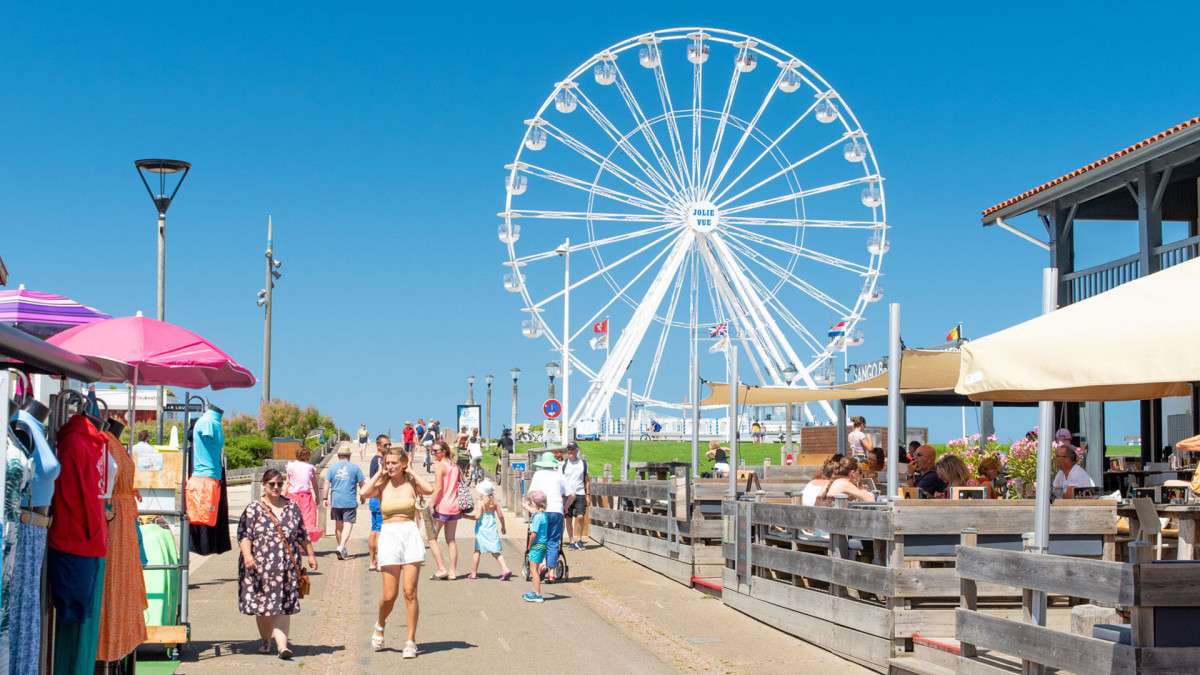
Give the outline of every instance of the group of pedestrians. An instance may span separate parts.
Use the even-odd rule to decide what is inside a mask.
[[[350,444],[340,447],[337,461],[328,467],[321,501],[335,524],[337,558],[351,559],[347,546],[360,503],[369,506],[372,528],[367,540],[369,570],[381,572],[382,592],[370,645],[377,650],[383,648],[389,618],[403,590],[407,635],[401,656],[412,659],[417,655],[416,630],[419,617],[418,585],[427,545],[436,567],[431,580],[457,580],[458,554],[456,535],[460,519],[474,520],[475,542],[469,579],[478,579],[483,554],[491,555],[499,567],[499,581],[507,581],[513,574],[504,557],[501,537],[507,534],[506,518],[496,501],[493,482],[484,479],[475,486],[480,498],[464,513],[458,487],[467,480],[455,449],[442,437],[425,446],[430,457],[430,477],[414,471],[419,433],[431,433],[420,419],[417,425],[405,424],[402,444],[393,445],[388,435],[378,434],[367,474],[351,458]],[[239,523],[239,611],[256,616],[261,642],[257,651],[265,655],[275,651],[282,660],[293,657],[288,642],[291,615],[297,613],[309,580],[300,562],[307,556],[307,570],[318,569],[312,545],[321,536],[313,491],[315,468],[300,454],[282,473],[271,468],[262,475],[263,498],[248,505]],[[526,601],[541,602],[541,576],[545,574],[549,583],[558,582],[555,570],[566,530],[566,548],[580,550],[590,488],[586,461],[580,459],[578,446],[572,441],[560,463],[551,451],[541,454],[523,507],[533,515],[529,545],[533,590],[523,596]],[[465,435],[471,457],[480,441],[476,432]]]

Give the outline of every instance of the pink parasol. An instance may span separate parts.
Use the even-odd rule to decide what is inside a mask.
[[[136,316],[108,319],[74,327],[48,338],[47,342],[90,359],[102,368],[101,382],[129,382],[135,385],[163,385],[194,389],[209,388],[216,389],[252,387],[257,381],[252,373],[206,339],[178,326],[144,317],[140,313]]]

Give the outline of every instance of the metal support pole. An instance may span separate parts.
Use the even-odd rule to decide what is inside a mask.
[[[487,445],[490,449],[491,445],[491,425],[492,403],[492,394],[491,383],[487,382],[486,401],[487,412],[486,417],[486,422],[487,432],[486,430]]]
[[[157,305],[156,318],[160,321],[165,321],[165,211],[160,211],[158,219],[158,231],[157,286]],[[161,445],[163,441],[164,422],[163,417],[164,395],[164,386],[160,385],[156,389],[156,407],[157,443]]]
[[[729,380],[731,396],[729,414],[729,444],[730,449],[729,458],[730,468],[728,478],[729,500],[737,501],[738,444],[738,404],[740,383],[738,377],[738,345],[729,344]]]
[[[901,423],[900,377],[902,364],[901,360],[900,303],[890,303],[889,309],[888,390],[888,420],[887,467],[888,495],[893,498],[899,498],[899,475],[898,471],[899,455],[899,443],[903,443],[904,433]]]
[[[844,401],[840,400],[836,402],[837,434],[837,444],[838,454],[844,456],[848,456],[847,425],[847,407]]]
[[[700,411],[699,406],[699,377],[698,372],[697,337],[694,331],[692,336],[691,353],[690,384],[692,431],[691,435],[692,445],[692,469],[691,473],[693,478],[699,478],[700,449],[699,430]]]
[[[793,405],[790,401],[785,407],[786,422],[785,423],[785,444],[786,452],[793,452],[793,432],[792,427]]]
[[[570,328],[569,317],[570,273],[569,265],[570,257],[570,241],[568,237],[564,244],[566,251],[564,255],[564,307],[562,361],[562,409],[561,413],[562,423],[560,442],[564,445],[572,439],[570,431],[571,426],[569,408],[569,382],[571,369],[570,362]]]
[[[633,382],[632,378],[627,378],[627,399],[626,414],[624,434],[624,446],[621,470],[621,482],[627,481],[630,461],[630,456],[632,425],[632,400]]]
[[[1039,432],[1038,448],[1033,553],[1048,554],[1049,532],[1049,515],[1051,491],[1051,468],[1053,451],[1052,447],[1054,423],[1054,404],[1050,401],[1041,401],[1038,406]],[[1043,269],[1043,289],[1042,310],[1043,314],[1048,314],[1057,308],[1058,270],[1052,267]],[[1047,615],[1047,600],[1045,591],[1034,591],[1032,605],[1032,618],[1037,625],[1045,627]]]
[[[518,389],[517,381],[514,377],[513,383],[512,398],[512,416],[510,429],[514,440],[515,441],[517,434],[517,411]]]
[[[271,351],[273,292],[274,280],[272,275],[273,269],[273,238],[271,218],[269,216],[268,231],[268,238],[266,256],[265,315],[264,332],[263,391],[262,402],[270,402],[271,398],[270,392],[271,372]]]

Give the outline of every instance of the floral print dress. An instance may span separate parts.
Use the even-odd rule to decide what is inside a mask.
[[[239,555],[239,610],[246,615],[290,615],[300,612],[299,601],[298,563],[302,553],[302,542],[308,539],[301,511],[295,502],[288,499],[278,518],[279,530],[275,525],[268,507],[261,501],[252,502],[243,513],[239,522],[237,536],[239,544],[244,540],[251,541],[251,552],[256,564],[256,570],[247,570]],[[280,529],[286,540],[281,540]]]

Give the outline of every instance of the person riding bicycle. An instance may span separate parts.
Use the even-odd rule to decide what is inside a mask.
[[[502,456],[509,454],[513,451],[513,441],[511,429],[504,428],[502,432],[502,436],[497,440],[496,445],[500,450]]]
[[[478,428],[473,428],[468,440],[467,447],[470,463],[470,472],[468,475],[470,483],[477,483],[484,479],[484,472],[482,466],[483,451]]]
[[[466,428],[461,428],[455,438],[455,444],[457,452],[456,462],[461,471],[463,476],[468,476],[470,465],[470,455],[468,449],[470,435]]]
[[[657,420],[652,418],[650,421],[649,426],[650,433],[652,440],[657,439],[662,429],[661,424]]]

